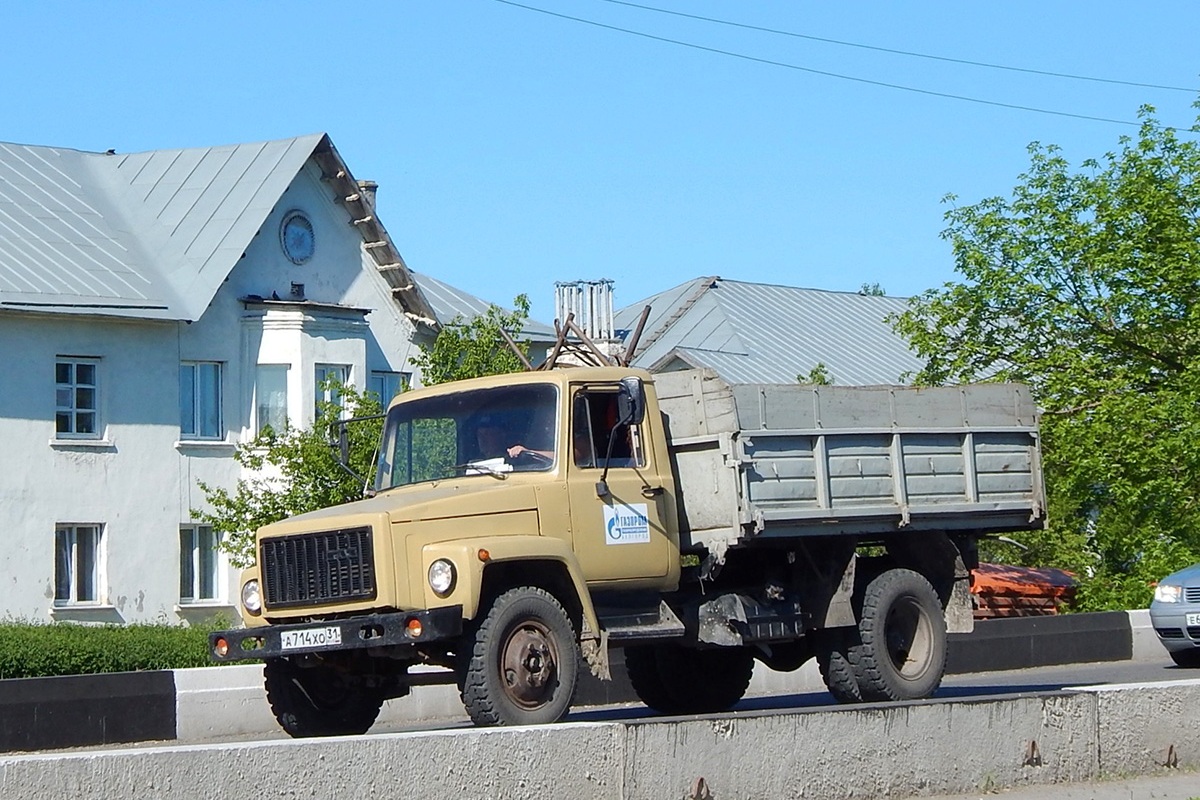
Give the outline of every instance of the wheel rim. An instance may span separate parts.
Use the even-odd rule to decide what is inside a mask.
[[[527,620],[516,626],[507,638],[500,655],[500,672],[502,688],[508,698],[515,704],[526,709],[536,709],[552,698],[556,682],[558,659],[556,645],[548,627],[538,620]]]
[[[932,624],[917,598],[905,597],[899,599],[889,611],[886,624],[885,635],[887,654],[897,673],[903,680],[912,681],[920,679],[929,668],[933,650],[933,633]]]

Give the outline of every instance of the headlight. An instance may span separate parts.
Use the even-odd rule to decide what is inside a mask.
[[[1160,584],[1155,588],[1154,597],[1154,601],[1165,603],[1178,603],[1181,599],[1181,587],[1177,585],[1165,584]]]
[[[242,605],[248,613],[255,615],[261,613],[262,607],[262,601],[259,583],[255,578],[243,584],[241,595]]]
[[[438,559],[431,564],[428,573],[429,584],[433,591],[440,597],[448,595],[454,588],[456,573],[453,563],[445,559]]]

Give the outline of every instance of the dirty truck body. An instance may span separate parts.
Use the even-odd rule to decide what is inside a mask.
[[[635,691],[646,704],[666,714],[724,711],[744,695],[756,660],[775,670],[793,670],[814,657],[832,694],[842,702],[923,698],[938,688],[944,668],[947,632],[971,630],[969,578],[980,536],[1042,527],[1044,504],[1035,409],[1026,388],[1005,383],[942,388],[730,385],[704,370],[654,375],[626,367],[581,367],[484,378],[409,392],[394,400],[387,413],[373,497],[268,525],[257,533],[257,565],[243,574],[243,628],[211,635],[213,659],[261,658],[271,707],[285,730],[297,736],[360,732],[371,726],[384,700],[405,695],[415,683],[440,680],[426,665],[444,668],[441,680],[458,684],[466,710],[478,725],[552,722],[567,714],[581,663],[604,679],[619,650]]]

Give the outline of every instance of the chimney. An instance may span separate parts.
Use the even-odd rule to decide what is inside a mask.
[[[613,318],[613,281],[608,279],[555,282],[555,298],[556,318],[564,322],[568,314],[574,314],[574,322],[595,342],[616,342]]]
[[[375,181],[364,180],[357,181],[360,192],[363,196],[366,204],[369,208],[374,209],[378,185]]]

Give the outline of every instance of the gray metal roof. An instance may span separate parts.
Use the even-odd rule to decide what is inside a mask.
[[[197,320],[307,160],[314,157],[335,184],[350,211],[368,224],[357,226],[400,305],[414,318],[427,319],[432,313],[418,290],[413,290],[404,265],[385,231],[358,195],[357,186],[326,135],[320,133],[276,141],[128,154],[104,154],[49,147],[0,143],[0,308],[182,320]]]
[[[730,383],[792,383],[822,363],[833,382],[844,386],[907,383],[906,376],[919,370],[924,364],[885,319],[907,307],[907,299],[724,280],[713,276],[691,281],[617,311],[616,324],[619,329],[632,329],[646,304],[652,307],[634,361],[636,365],[658,370],[696,366],[711,367]]]
[[[431,305],[439,322],[444,325],[450,322],[456,317],[468,320],[485,314],[491,305],[496,305],[506,312],[511,310],[497,304],[491,303],[436,279],[428,275],[409,270],[413,279]],[[553,328],[537,321],[527,320],[520,337],[530,341],[553,343],[556,339]]]

